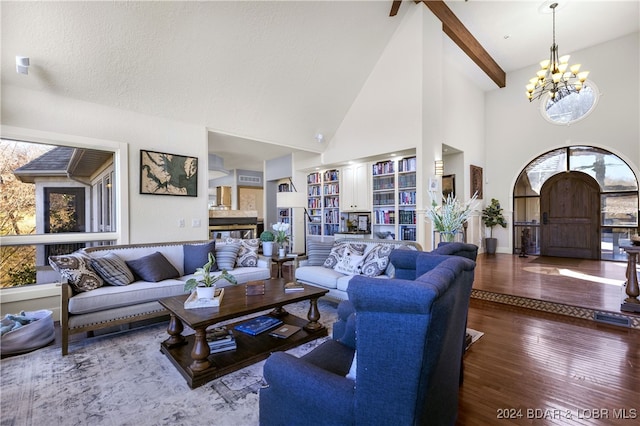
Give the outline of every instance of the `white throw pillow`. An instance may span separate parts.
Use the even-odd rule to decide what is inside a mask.
[[[356,275],[360,274],[361,268],[363,264],[365,256],[363,253],[353,249],[351,246],[348,246],[343,253],[343,255],[338,261],[333,268],[336,271],[348,275]]]
[[[349,371],[345,378],[347,378],[355,381],[356,380],[357,360],[357,350],[354,354],[353,360]]]

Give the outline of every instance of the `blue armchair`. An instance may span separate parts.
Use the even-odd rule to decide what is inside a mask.
[[[433,264],[429,271],[413,280],[392,279],[386,280],[356,275],[350,282],[348,292],[355,314],[348,319],[354,322],[357,338],[353,341],[329,340],[300,359],[282,352],[273,353],[264,364],[264,377],[269,386],[260,390],[260,425],[333,425],[378,424],[410,425],[417,424],[454,425],[457,416],[460,361],[467,312],[476,263],[463,257],[431,255],[423,261]],[[353,360],[355,364],[355,380],[346,377]]]

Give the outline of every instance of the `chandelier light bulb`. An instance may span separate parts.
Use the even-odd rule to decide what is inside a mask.
[[[578,93],[583,87],[589,73],[586,71],[579,72],[581,64],[569,65],[570,55],[559,56],[558,49],[555,38],[555,13],[558,3],[553,3],[548,6],[552,11],[553,15],[553,42],[550,49],[550,56],[548,60],[544,60],[540,62],[541,69],[535,73],[537,77],[531,78],[526,86],[527,92],[527,97],[530,102],[541,97],[545,94],[549,94],[550,100],[557,101],[572,93]]]

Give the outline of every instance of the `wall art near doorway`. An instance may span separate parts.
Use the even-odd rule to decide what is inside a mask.
[[[470,182],[471,186],[470,193],[470,197],[477,193],[477,199],[483,199],[483,169],[478,166],[470,165]]]
[[[197,186],[198,158],[151,151],[140,150],[140,194],[188,196],[197,197]]]
[[[455,174],[449,174],[451,175],[446,175],[442,176],[442,190],[443,198],[446,198],[445,199],[450,195],[453,199],[455,196]]]

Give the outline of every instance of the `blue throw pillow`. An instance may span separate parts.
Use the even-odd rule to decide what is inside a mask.
[[[158,282],[167,279],[179,277],[179,273],[175,267],[171,264],[163,254],[159,252],[154,253],[134,260],[126,261],[127,266],[131,269],[136,276],[145,281],[150,282]]]
[[[183,246],[184,262],[183,261],[184,275],[194,274],[197,268],[202,268],[208,261],[208,254],[211,253],[215,256],[215,239],[205,244],[185,245]],[[211,269],[211,271],[218,271],[217,261]]]

